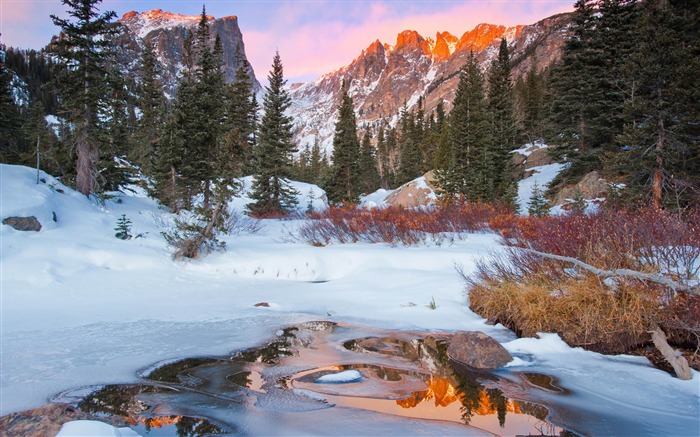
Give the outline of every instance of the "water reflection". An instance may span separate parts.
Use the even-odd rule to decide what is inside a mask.
[[[446,355],[447,343],[445,337],[418,333],[392,332],[317,321],[280,330],[274,340],[263,346],[242,351],[228,357],[192,358],[164,365],[151,372],[143,384],[106,386],[83,398],[78,405],[83,411],[123,418],[136,431],[149,436],[163,435],[194,436],[233,432],[256,433],[251,427],[251,417],[265,417],[271,411],[321,414],[331,408],[349,408],[416,419],[445,421],[478,428],[502,435],[567,435],[567,431],[548,423],[548,408],[519,399],[528,399],[528,390],[561,391],[554,379],[544,375],[528,374],[527,383],[517,387],[518,400],[504,395],[505,384],[515,384],[488,373],[476,373],[452,364]],[[318,383],[320,377],[350,370],[360,372],[363,377],[340,384]]]
[[[92,393],[79,403],[78,407],[85,412],[109,416],[113,422],[120,426],[127,425],[144,436],[150,436],[163,435],[183,437],[196,437],[223,433],[229,431],[206,420],[198,418],[179,415],[151,415],[151,407],[138,399],[138,395],[145,394],[171,393],[175,391],[169,388],[144,385],[109,385]]]

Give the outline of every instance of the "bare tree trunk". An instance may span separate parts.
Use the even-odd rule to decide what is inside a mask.
[[[37,173],[36,180],[36,184],[38,185],[40,181],[40,135],[37,135],[37,140],[36,153],[37,157],[36,162]]]
[[[664,157],[664,152],[666,140],[666,135],[664,122],[662,118],[660,118],[658,124],[658,136],[655,148],[656,153],[655,166],[653,177],[652,193],[653,199],[653,205],[655,209],[661,209],[663,205],[663,177],[665,164]]]
[[[657,349],[660,351],[666,360],[672,367],[678,378],[682,380],[689,380],[693,378],[687,360],[683,356],[679,354],[668,344],[665,333],[658,327],[653,331],[651,332],[652,336],[652,340]]]
[[[87,102],[90,94],[90,86],[88,74],[86,69],[84,77],[82,126],[79,127],[79,133],[76,150],[77,156],[77,166],[76,187],[78,191],[87,196],[99,188],[97,181],[97,164],[99,157],[99,152],[91,137],[91,131],[92,115],[91,110]],[[87,65],[87,59],[84,59],[84,65]]]
[[[176,198],[176,170],[175,166],[171,164],[170,169],[170,185],[171,205],[176,212],[180,211],[179,210],[179,205]]]

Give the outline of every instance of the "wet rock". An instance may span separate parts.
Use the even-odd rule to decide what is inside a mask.
[[[452,360],[477,369],[491,369],[504,366],[513,359],[509,352],[497,341],[491,337],[479,331],[458,331],[451,340],[447,351],[448,357]]]
[[[10,226],[16,230],[21,231],[33,231],[37,232],[41,230],[42,226],[36,217],[32,216],[28,217],[9,217],[4,219],[2,223]]]
[[[54,403],[46,405],[38,408],[10,414],[0,418],[0,428],[2,435],[7,437],[20,436],[53,436],[57,434],[64,423],[76,420],[84,420],[89,418],[89,414],[82,412],[67,404]]]
[[[266,302],[260,302],[253,305],[256,307],[270,307],[270,304]]]

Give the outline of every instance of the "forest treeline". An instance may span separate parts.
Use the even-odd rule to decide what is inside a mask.
[[[648,0],[577,0],[561,59],[543,70],[530,70],[524,77],[512,78],[508,42],[503,39],[496,58],[483,70],[472,53],[462,71],[454,101],[441,103],[427,114],[421,98],[411,109],[406,105],[395,118],[396,122],[370,127],[357,125],[352,98],[342,86],[331,155],[319,146],[293,144],[293,121],[284,113],[290,102],[279,54],[275,56],[263,105],[259,105],[246,71],[238,70],[234,84],[225,84],[220,41],[210,32],[206,14],[184,42],[183,70],[174,96],[165,96],[153,49],[145,45],[135,76],[124,75],[113,44],[120,29],[111,12],[99,14],[99,0],[63,1],[74,12],[72,21],[52,17],[61,34],[41,51],[5,48],[0,81],[0,157],[3,162],[38,165],[88,195],[116,189],[128,178],[127,160],[152,180],[152,194],[174,210],[194,208],[193,200],[201,197],[205,206],[216,204],[217,190],[243,175],[256,174],[256,202],[251,212],[266,215],[282,214],[293,206],[294,193],[286,182],[289,178],[322,185],[332,203],[357,202],[361,194],[396,187],[434,169],[441,193],[449,198],[514,204],[517,180],[509,152],[525,142],[544,138],[557,159],[568,164],[551,186],[552,190],[574,183],[595,169],[620,188],[608,197],[617,201],[677,209],[699,204],[700,192],[700,86],[695,78],[700,68],[700,6],[694,1]],[[55,115],[49,127],[45,115]]]

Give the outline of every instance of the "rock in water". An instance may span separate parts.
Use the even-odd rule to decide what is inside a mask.
[[[29,217],[9,217],[3,220],[2,223],[10,226],[19,231],[33,231],[37,232],[41,230],[42,226],[36,217],[31,216]]]
[[[513,359],[509,352],[497,341],[491,337],[479,331],[457,331],[451,340],[447,351],[448,357],[452,360],[476,369],[491,369],[504,366]]]

